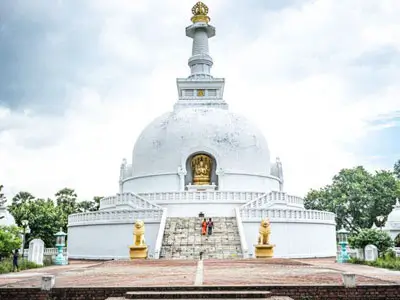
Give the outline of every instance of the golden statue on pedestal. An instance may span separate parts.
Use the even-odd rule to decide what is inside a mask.
[[[194,23],[201,22],[207,23],[211,20],[210,19],[208,15],[208,7],[203,3],[199,1],[193,6],[192,10],[193,16],[190,20]]]
[[[193,157],[191,163],[192,170],[193,176],[193,184],[196,185],[210,185],[211,181],[212,160],[209,156],[202,154]]]
[[[130,248],[130,258],[133,259],[143,259],[147,258],[148,250],[148,248],[146,244],[145,245],[145,240],[144,236],[145,230],[144,222],[142,220],[138,220],[135,222],[134,229],[134,244],[128,248]]]
[[[258,243],[255,247],[255,254],[257,258],[269,258],[273,257],[273,248],[276,246],[270,244],[270,235],[271,233],[270,222],[268,218],[264,218],[261,222],[259,229]]]
[[[266,218],[262,220],[260,225],[259,230],[258,245],[265,245],[269,244],[270,234],[271,232],[269,219],[267,218]]]

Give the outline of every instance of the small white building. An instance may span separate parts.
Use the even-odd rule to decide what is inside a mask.
[[[215,36],[215,28],[209,24],[208,8],[200,1],[193,9],[193,23],[186,28],[186,35],[193,39],[192,55],[189,59],[190,76],[177,79],[178,98],[173,110],[157,118],[146,127],[137,140],[133,150],[131,164],[124,159],[120,169],[119,194],[101,200],[100,211],[76,214],[69,216],[68,243],[69,258],[114,259],[128,258],[128,247],[132,242],[133,223],[139,218],[146,223],[146,238],[151,256],[158,258],[161,250],[167,218],[196,218],[201,211],[208,217],[227,217],[236,218],[243,257],[253,254],[261,219],[269,216],[272,231],[271,242],[276,245],[275,257],[327,257],[336,255],[335,215],[329,212],[305,210],[302,198],[285,194],[283,187],[283,169],[279,158],[272,162],[267,142],[262,133],[246,118],[230,111],[224,97],[225,78],[213,78],[210,72],[213,62],[209,52],[208,39]]]
[[[396,238],[400,233],[400,204],[399,199],[396,199],[396,203],[393,207],[393,209],[389,215],[388,216],[387,220],[383,229],[384,231],[388,232],[392,239],[395,240]]]

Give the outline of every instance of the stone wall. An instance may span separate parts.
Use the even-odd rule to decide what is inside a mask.
[[[69,227],[68,232],[68,254],[70,259],[129,259],[129,246],[133,244],[133,236],[134,220],[125,220],[126,223],[116,224],[100,224],[82,225]],[[154,222],[145,220],[145,235],[146,243],[149,248],[149,256],[153,256],[158,233],[159,231],[160,221]],[[112,242],[109,241],[112,237]]]
[[[234,287],[219,287],[220,289],[235,290],[242,291],[247,289],[256,290],[264,290],[272,292],[274,296],[288,296],[296,300],[316,300],[351,299],[356,300],[377,299],[382,299],[391,300],[400,299],[400,285],[360,286],[353,288],[344,288],[343,286],[321,285],[319,286],[268,286],[248,287],[244,286]],[[30,299],[35,300],[76,300],[81,299],[104,300],[108,297],[120,297],[124,296],[126,292],[138,290],[145,291],[161,291],[160,288],[149,287],[133,288],[120,287],[102,288],[54,288],[50,292],[42,291],[38,288],[23,288],[19,289],[13,288],[0,288],[0,299],[5,300],[26,300]],[[207,290],[208,287],[201,287],[190,286],[186,287],[164,287],[163,290]]]
[[[274,257],[279,258],[302,258],[325,257],[336,257],[336,229],[334,223],[328,224],[325,222],[317,220],[307,220],[279,219],[271,218],[271,244],[275,244]],[[257,244],[260,221],[256,219],[254,220],[243,220],[242,222],[250,257],[254,255],[254,244]]]

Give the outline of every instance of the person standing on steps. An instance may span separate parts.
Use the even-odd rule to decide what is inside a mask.
[[[208,223],[207,221],[208,235],[212,235],[213,226],[213,222],[211,218],[210,217]]]
[[[207,222],[205,217],[202,223],[202,235],[206,235],[207,231]]]

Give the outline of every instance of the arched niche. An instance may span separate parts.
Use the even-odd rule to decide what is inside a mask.
[[[185,177],[185,186],[190,185],[188,184],[194,185],[193,178],[193,172],[192,165],[191,163],[193,158],[198,155],[204,155],[208,156],[211,160],[211,180],[210,184],[214,183],[218,188],[218,177],[216,174],[217,166],[217,162],[214,156],[207,152],[203,151],[199,151],[191,154],[186,160],[185,166],[186,168],[187,173]],[[198,186],[201,187],[201,185]]]

